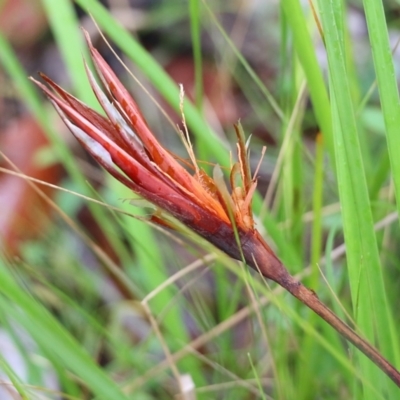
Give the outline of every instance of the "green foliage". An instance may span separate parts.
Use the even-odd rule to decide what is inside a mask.
[[[6,38],[0,35],[0,62],[21,98],[43,128],[68,175],[64,186],[87,196],[103,199],[112,209],[83,199],[72,193],[59,192],[54,205],[56,217],[46,234],[23,245],[18,260],[2,257],[0,264],[0,321],[21,352],[30,373],[25,381],[2,356],[0,366],[23,398],[35,398],[37,391],[51,399],[58,394],[46,391],[42,359],[52,367],[65,398],[142,399],[167,399],[182,391],[183,374],[188,374],[194,383],[197,399],[336,399],[341,398],[372,399],[397,398],[399,391],[371,362],[346,343],[332,329],[287,294],[224,255],[189,232],[182,237],[160,230],[143,220],[149,211],[128,202],[134,195],[110,177],[98,193],[87,182],[83,171],[50,122],[55,112],[39,98]],[[351,52],[354,44],[348,31],[346,6],[340,0],[314,4],[325,37],[321,40],[312,12],[304,10],[298,0],[283,0],[269,31],[258,33],[261,45],[272,35],[280,36],[279,54],[267,53],[276,63],[276,80],[267,84],[246,56],[246,37],[241,43],[233,40],[219,13],[230,11],[237,18],[244,16],[224,3],[193,0],[186,2],[164,2],[148,12],[148,28],[158,26],[167,29],[181,21],[187,21],[187,36],[192,42],[195,73],[194,104],[186,98],[184,108],[186,122],[201,157],[229,167],[229,148],[236,148],[207,123],[202,82],[202,30],[212,36],[216,67],[228,75],[252,107],[251,115],[243,113],[241,122],[247,134],[256,125],[271,131],[278,146],[269,146],[261,171],[262,176],[272,176],[267,193],[264,187],[253,199],[260,231],[265,232],[281,260],[343,319],[354,321],[358,331],[377,347],[396,367],[400,369],[399,318],[394,312],[397,305],[399,223],[395,222],[374,226],[396,208],[391,193],[393,184],[396,197],[400,195],[400,169],[398,151],[399,104],[397,86],[382,4],[374,0],[363,1],[372,53],[370,66],[376,73],[378,94],[360,85],[360,73]],[[74,0],[86,14],[90,13],[104,34],[178,113],[180,109],[179,88],[163,69],[159,61],[96,0]],[[87,53],[71,0],[42,0],[49,24],[71,79],[73,94],[94,107],[98,107],[88,87],[81,56]],[[99,231],[113,251],[112,258],[78,220],[78,210],[86,203]],[[34,340],[36,357],[22,344],[21,329]],[[303,134],[309,124],[321,131],[321,142]],[[322,70],[316,54],[327,46],[327,71]],[[261,154],[261,139],[252,139],[251,154]],[[259,19],[271,11],[259,5]]]

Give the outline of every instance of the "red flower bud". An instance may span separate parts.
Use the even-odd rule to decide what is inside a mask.
[[[251,178],[243,132],[239,125],[235,127],[238,138],[238,161],[231,169],[230,181],[232,193],[229,194],[223,179],[221,169],[217,166],[214,172],[214,179],[208,176],[196,165],[192,166],[196,172],[194,177],[183,167],[171,153],[164,149],[151,132],[136,103],[97,50],[93,47],[87,34],[85,34],[96,70],[106,90],[106,95],[101,89],[90,70],[85,63],[87,75],[93,90],[106,115],[106,118],[85,105],[60,87],[45,75],[40,74],[49,87],[39,82],[34,82],[40,87],[50,100],[67,126],[84,148],[113,176],[135,192],[164,211],[166,211],[232,257],[238,259],[245,258],[246,262],[255,268],[259,268],[266,277],[275,280],[288,273],[255,228],[251,208],[251,201],[256,185],[256,180]],[[238,174],[242,183],[236,183]],[[235,229],[238,234],[239,243],[235,236]]]

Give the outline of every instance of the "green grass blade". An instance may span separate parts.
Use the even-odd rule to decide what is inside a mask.
[[[385,14],[382,2],[373,0],[364,0],[364,7],[372,50],[373,58],[383,115],[385,123],[388,147],[393,180],[395,186],[398,210],[400,210],[400,157],[397,155],[400,148],[400,137],[399,133],[400,121],[400,106],[398,89],[389,40],[387,27],[385,19]],[[399,347],[394,353],[397,355],[396,361],[400,363]]]
[[[354,309],[357,323],[362,333],[374,344],[376,338],[385,357],[393,358],[391,351],[393,344],[391,335],[387,327],[391,326],[391,318],[386,297],[375,233],[373,227],[373,221],[362,157],[358,137],[357,126],[346,66],[343,32],[338,29],[344,19],[342,5],[321,1],[319,3],[325,36],[328,58],[333,121],[333,126],[338,182],[347,252],[348,269]],[[368,360],[361,355],[359,359],[365,377],[370,381],[374,380],[384,393],[386,385],[393,389],[387,378]],[[364,399],[373,399],[366,388],[364,394]],[[375,329],[377,333],[375,339]],[[393,392],[391,397],[395,396]]]
[[[321,69],[318,63],[313,42],[307,27],[307,23],[301,6],[299,0],[282,0],[282,6],[286,19],[292,31],[293,37],[293,43],[298,57],[303,67],[307,82],[313,106],[320,129],[325,137],[326,144],[332,163],[335,163],[332,127],[332,119],[327,90],[323,77]]]
[[[69,0],[60,0],[56,1],[48,0],[41,0],[50,23],[54,35],[59,48],[68,73],[72,81],[74,91],[80,99],[95,109],[100,110],[100,107],[91,88],[85,72],[83,61],[83,56],[87,61],[89,58],[89,53],[81,31],[79,28],[79,22],[73,7],[73,3]]]
[[[191,24],[191,31],[193,52],[193,56],[195,71],[195,102],[197,109],[201,112],[202,108],[203,98],[202,55],[201,44],[201,26],[200,22],[201,18],[201,12],[199,0],[189,0],[189,12]]]
[[[318,262],[321,259],[323,231],[322,226],[322,213],[324,178],[324,174],[323,155],[324,151],[323,136],[319,134],[316,139],[316,150],[315,171],[313,193],[313,211],[312,234],[311,261],[311,267],[313,271],[311,279],[311,286],[315,291],[318,286],[319,276]]]
[[[127,400],[128,398],[109,377],[95,363],[89,355],[44,307],[28,294],[25,288],[20,286],[2,261],[0,264],[0,279],[2,283],[0,290],[1,294],[9,300],[8,307],[16,307],[13,317],[19,323],[31,334],[39,345],[43,348],[45,352],[54,355],[63,366],[70,370],[80,378],[91,390],[95,394],[101,399]],[[5,307],[6,302],[2,301],[0,305]],[[3,312],[10,311],[3,309]]]

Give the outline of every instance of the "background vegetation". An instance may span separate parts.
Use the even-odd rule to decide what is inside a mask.
[[[74,143],[50,106],[26,78],[41,69],[85,102],[98,109],[83,69],[82,56],[87,54],[79,26],[88,29],[94,41],[138,101],[154,132],[168,149],[186,157],[173,128],[180,120],[178,83],[183,83],[189,99],[185,105],[185,115],[198,157],[209,172],[215,163],[229,167],[229,151],[235,151],[233,125],[239,118],[251,141],[251,162],[256,167],[264,144],[269,147],[262,165],[254,207],[258,225],[286,266],[343,318],[354,323],[360,333],[377,346],[388,359],[400,369],[398,297],[399,275],[399,236],[396,199],[400,194],[399,121],[396,44],[399,37],[396,3],[368,0],[346,4],[342,1],[301,3],[297,0],[274,2],[240,1],[108,1],[108,8],[95,0],[21,2],[19,13],[36,5],[30,25],[38,30],[21,36],[21,25],[13,25],[11,2],[0,2],[1,24],[0,46],[1,84],[1,150],[18,164],[19,172],[60,187],[52,190],[35,181],[10,175],[16,168],[2,157],[0,184],[2,255],[0,261],[0,363],[4,378],[4,397],[16,390],[22,398],[33,398],[180,399],[396,399],[400,392],[372,363],[346,343],[331,328],[280,289],[205,244],[152,227],[144,218],[149,214],[126,188],[102,173]],[[141,84],[130,77],[101,39],[89,13]],[[149,92],[174,120],[169,122],[149,97]],[[40,138],[30,151],[30,138]],[[9,104],[17,104],[17,113],[11,113]]]

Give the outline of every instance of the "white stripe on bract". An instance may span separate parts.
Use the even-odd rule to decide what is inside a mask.
[[[64,121],[68,127],[77,139],[81,141],[85,144],[85,147],[92,155],[97,157],[102,160],[105,165],[109,168],[115,169],[115,166],[109,153],[104,147],[95,140],[85,133],[82,129],[75,125],[67,119]]]
[[[88,77],[93,89],[100,99],[100,103],[109,118],[114,125],[118,124],[121,127],[122,133],[128,141],[133,140],[133,145],[139,149],[144,150],[142,142],[138,136],[127,123],[115,105],[110,102],[108,98],[101,89],[89,68],[86,66],[86,70]]]
[[[66,125],[76,138],[85,144],[86,150],[103,161],[108,168],[115,169],[114,164],[108,151],[96,141],[92,138],[83,130],[77,126],[72,123],[65,115],[58,105],[53,101],[51,101],[56,110]]]

